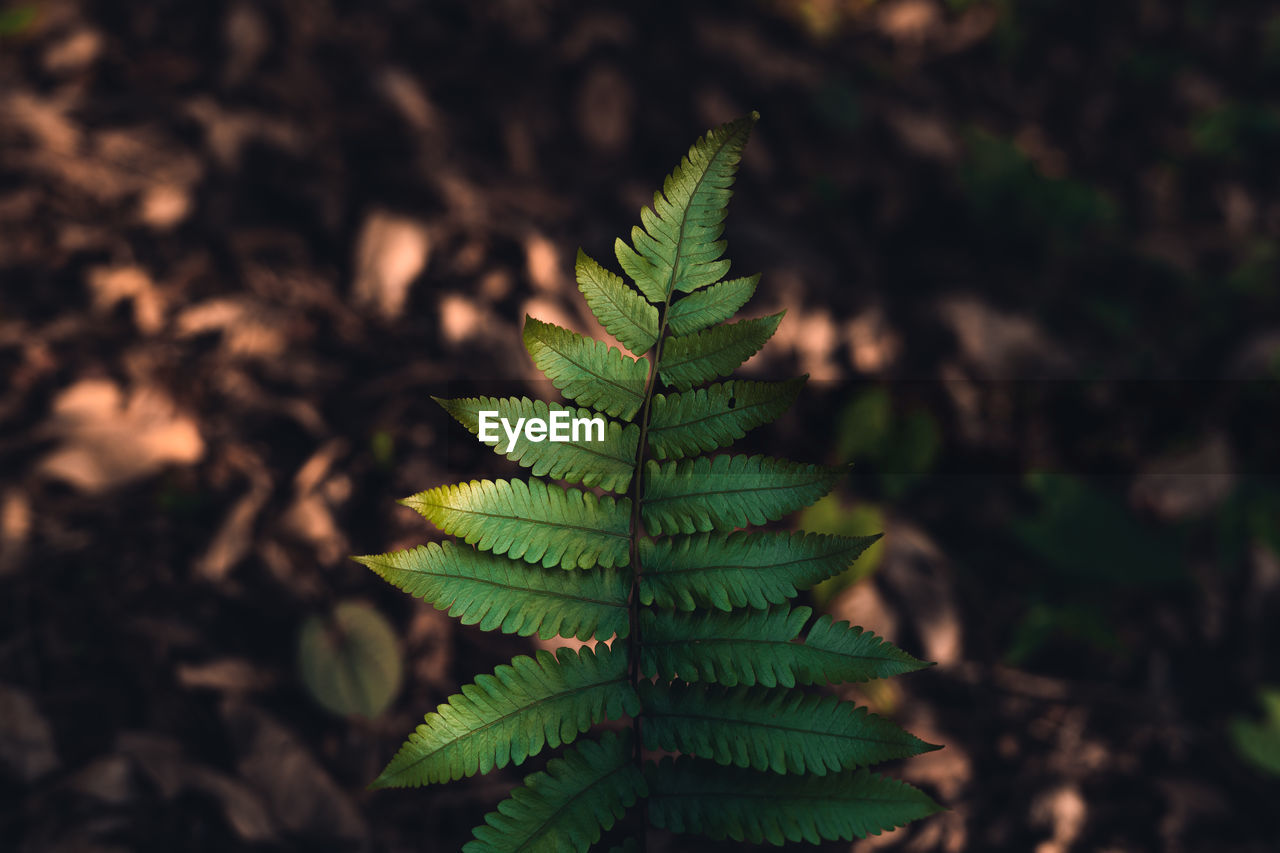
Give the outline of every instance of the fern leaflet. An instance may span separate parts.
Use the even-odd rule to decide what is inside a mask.
[[[481,439],[516,463],[529,468],[534,476],[565,480],[614,492],[625,491],[631,481],[640,428],[632,424],[623,425],[613,421],[606,421],[604,441],[594,440],[589,431],[562,443],[533,442],[522,431],[510,449],[503,450],[509,443],[509,437],[501,430],[494,431],[496,438],[491,441]],[[565,412],[571,418],[585,419],[600,416],[588,410],[523,398],[477,397],[451,400],[432,398],[473,434],[480,434],[480,411],[492,411],[512,423],[533,418],[546,419],[554,412]]]
[[[810,608],[782,606],[763,611],[752,610],[727,613],[689,613],[655,610],[642,613],[640,627],[644,640],[641,650],[641,669],[646,676],[744,686],[761,685],[766,687],[865,681],[897,675],[922,668],[926,665],[872,633],[821,616],[803,643],[794,642],[811,615]]]
[[[666,317],[669,326],[675,334],[681,335],[693,333],[731,318],[753,295],[759,280],[759,274],[748,277],[733,279],[716,284],[706,289],[688,295],[672,303]]]
[[[556,568],[544,569],[446,542],[387,554],[354,558],[392,584],[471,625],[487,630],[549,639],[558,635],[586,640],[596,636],[625,635],[630,631],[627,610],[628,580],[621,571],[601,569],[584,574],[581,578]]]
[[[760,350],[776,330],[785,312],[710,328],[687,336],[671,338],[665,348],[659,366],[659,374],[664,382],[682,391],[702,383],[727,375]]]
[[[589,492],[564,488],[536,479],[525,481],[475,481],[426,491],[402,500],[448,534],[460,536],[479,549],[522,559],[548,567],[559,565],[564,569],[623,566],[628,563],[628,500],[596,496]]]
[[[633,353],[640,355],[647,351],[656,341],[659,334],[658,311],[624,282],[622,278],[607,270],[579,249],[576,267],[579,288],[593,313],[607,332],[616,338]]]
[[[586,647],[579,653],[564,648],[555,656],[543,650],[534,658],[519,656],[509,665],[500,665],[492,675],[482,675],[426,718],[375,782],[372,787],[403,786],[416,787],[431,783],[449,781],[513,764],[518,765],[547,746],[554,747],[570,742],[596,722],[639,713],[639,700],[627,677],[626,656],[602,646],[594,653]]]
[[[649,749],[674,751],[711,759],[720,764],[778,773],[818,775],[915,755],[934,748],[890,722],[848,702],[790,691],[755,688],[719,688],[699,689],[690,685],[641,682],[639,692],[645,711],[644,735]]]
[[[524,342],[535,364],[565,396],[579,403],[630,421],[643,405],[647,368],[643,363],[630,358],[600,341],[588,339],[564,328],[526,317],[524,332]]]
[[[777,519],[816,500],[826,494],[844,473],[843,469],[797,463],[760,456],[723,456],[703,457],[664,464],[649,462],[646,473],[642,512],[646,529],[654,534],[718,530],[729,531],[751,524],[760,524]]]
[[[779,382],[730,381],[680,394],[654,396],[648,436],[651,448],[659,459],[682,458],[725,446],[745,436],[747,431],[776,419],[793,403],[807,377]]]
[[[475,840],[464,846],[463,853],[555,853],[569,850],[584,853],[647,791],[643,775],[633,760],[630,733],[605,732],[599,741],[582,741],[559,758],[549,762],[546,770],[532,774],[495,811],[485,816],[486,824],[474,830]]]
[[[877,537],[849,537],[796,533],[766,533],[740,531],[730,534],[716,533],[641,541],[640,553],[645,572],[640,579],[639,588],[642,603],[689,611],[701,605],[724,611],[746,607],[761,610],[788,600],[803,590],[846,569]]]
[[[683,757],[673,760],[669,757],[649,769],[649,815],[654,825],[678,832],[692,832],[720,839],[779,845],[791,841],[851,840],[881,833],[941,810],[928,796],[903,782],[879,776],[864,769],[825,776],[755,776],[698,759]]]

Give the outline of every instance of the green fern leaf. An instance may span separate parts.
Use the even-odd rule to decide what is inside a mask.
[[[629,582],[622,572],[604,568],[582,573],[567,573],[557,568],[545,569],[446,542],[391,553],[354,558],[390,583],[461,620],[463,624],[478,625],[480,629],[549,639],[558,635],[586,640],[593,637],[626,636],[630,629],[627,609]]]
[[[641,682],[638,686],[644,713],[643,735],[646,749],[673,751],[715,760],[718,764],[785,774],[813,773],[817,775],[912,756],[935,748],[864,708],[827,696],[816,696],[791,691],[754,688],[701,688],[677,683],[670,685]]]
[[[777,519],[816,500],[830,490],[844,473],[846,469],[798,463],[761,456],[721,456],[701,457],[662,464],[652,461],[647,464],[641,510],[646,529],[650,534],[707,532],[714,529],[728,531],[751,524],[760,524]]]
[[[590,429],[576,441],[557,442],[528,440],[523,431],[508,450],[509,438],[502,429],[496,430],[494,440],[484,442],[514,462],[531,469],[533,475],[565,480],[617,492],[626,491],[632,477],[640,428],[634,424],[623,425],[613,421],[605,421],[604,441],[593,440],[597,434]],[[571,419],[602,418],[590,410],[525,398],[504,398],[482,397],[458,399],[432,398],[473,434],[479,434],[479,412],[496,411],[500,417],[515,425],[520,418],[549,418],[552,412],[566,411]]]
[[[831,615],[822,615],[810,629],[804,640],[796,678],[803,683],[824,683],[858,682],[890,677],[919,670],[932,665],[917,659],[872,632],[844,621],[835,622]]]
[[[654,395],[648,437],[650,446],[658,459],[679,458],[694,455],[725,446],[741,438],[751,429],[774,420],[790,407],[807,379],[806,376],[781,382],[730,381],[680,394]]]
[[[595,651],[563,649],[556,655],[541,650],[535,659],[523,655],[497,668],[492,675],[482,675],[426,717],[371,787],[414,787],[453,780],[513,764],[518,765],[548,746],[554,748],[570,742],[596,722],[639,713],[639,700],[628,680],[626,652],[599,645]]]
[[[648,371],[648,360],[635,360],[601,341],[589,339],[561,327],[526,317],[523,335],[525,345],[538,369],[567,397],[581,404],[629,421],[642,406]]]
[[[689,335],[671,338],[666,342],[659,365],[659,374],[663,382],[681,391],[728,374],[760,350],[776,330],[785,311],[773,315],[716,326]]]
[[[634,250],[620,239],[615,242],[615,253],[623,269],[653,304],[665,304],[675,291],[690,292],[720,280],[729,268],[729,261],[720,259],[727,244],[720,240],[734,176],[745,144],[758,115],[754,114],[719,127],[694,143],[681,163],[666,179],[661,193],[655,193],[653,209],[641,209],[642,227],[634,227],[631,234]]]
[[[640,355],[648,351],[656,341],[659,334],[658,311],[624,282],[622,278],[604,268],[580,249],[577,257],[576,270],[578,285],[588,305],[605,330],[635,354]]]
[[[908,784],[861,769],[824,776],[777,776],[752,773],[682,756],[645,767],[650,790],[649,815],[653,825],[676,832],[692,832],[713,838],[780,845],[788,841],[818,843],[824,840],[854,840],[898,827],[943,810],[931,798]]]
[[[692,333],[724,321],[733,316],[753,295],[760,278],[758,274],[753,276],[723,281],[705,290],[690,294],[673,302],[668,310],[667,323],[676,335],[684,335]]]
[[[518,480],[478,481],[436,488],[404,499],[401,503],[416,510],[447,534],[460,536],[480,549],[551,567],[558,565],[563,569],[624,566],[628,565],[630,499],[616,499],[531,479],[527,482]]]
[[[485,818],[486,824],[474,829],[475,839],[463,846],[463,853],[584,853],[601,838],[602,829],[608,831],[647,790],[643,774],[633,761],[630,733],[605,732],[599,741],[582,741],[559,758],[549,761],[546,770],[532,774]]]
[[[824,616],[816,623],[803,644],[795,641],[812,611],[807,607],[790,608],[783,606],[764,611],[736,611],[729,613],[687,613],[658,610],[641,611],[640,666],[646,677],[712,682],[730,686],[785,686],[863,681],[915,671],[927,665],[873,634]]]
[[[638,582],[641,604],[689,610],[706,605],[724,611],[745,607],[763,609],[793,597],[800,591],[845,570],[863,551],[881,537],[850,537],[797,533],[756,533],[740,531],[731,534],[715,533],[640,541],[640,554],[644,572]]]
[[[756,114],[710,131],[695,143],[615,253],[630,283],[579,251],[575,276],[588,306],[612,339],[607,343],[526,316],[522,339],[534,363],[566,399],[563,404],[518,397],[437,400],[474,435],[531,472],[529,480],[481,480],[423,491],[403,501],[457,540],[357,559],[393,584],[472,626],[549,640],[558,635],[594,642],[594,649],[522,656],[477,679],[427,715],[373,786],[422,786],[521,763],[542,750],[571,744],[590,728],[625,715],[634,718],[627,730],[577,742],[534,772],[475,831],[466,851],[584,852],[594,845],[618,853],[645,850],[645,824],[750,841],[848,839],[882,831],[938,810],[924,793],[855,768],[935,748],[853,703],[793,688],[895,676],[927,665],[868,631],[787,604],[798,592],[841,572],[877,538],[741,530],[777,520],[825,495],[847,470],[760,456],[709,455],[779,417],[796,398],[807,377],[783,382],[719,381],[755,355],[776,331],[783,313],[734,322],[736,313],[754,296],[760,276],[726,279],[724,220],[741,155]],[[682,753],[657,765],[643,763],[644,748]],[[650,820],[617,822],[642,798]],[[592,434],[574,438],[585,419]]]

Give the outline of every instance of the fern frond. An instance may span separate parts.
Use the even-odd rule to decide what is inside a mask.
[[[558,758],[548,762],[546,769],[532,774],[485,818],[486,823],[473,831],[475,839],[463,846],[463,853],[584,853],[600,839],[602,830],[608,831],[647,790],[643,774],[633,761],[630,731],[621,733],[605,732],[599,741],[584,740]]]
[[[547,746],[554,747],[570,742],[596,722],[639,713],[639,700],[628,680],[626,652],[599,645],[594,653],[585,646],[579,653],[565,647],[556,655],[541,650],[535,658],[519,655],[508,665],[499,665],[492,675],[481,675],[426,717],[371,787],[413,787],[456,779],[513,764],[518,765]]]
[[[496,430],[496,440],[482,442],[526,468],[535,476],[578,482],[590,487],[597,486],[609,491],[622,492],[628,488],[633,472],[640,428],[633,424],[624,425],[606,419],[604,441],[591,440],[595,433],[589,433],[578,441],[552,442],[548,441],[532,442],[522,432],[508,451],[509,438],[502,429]],[[564,411],[572,418],[604,418],[591,410],[517,397],[498,398],[488,397],[445,399],[432,398],[472,433],[479,435],[479,411],[494,411],[514,425],[521,418],[549,418],[551,412]]]
[[[401,501],[421,514],[446,533],[459,536],[479,549],[551,567],[558,565],[563,569],[624,566],[628,565],[630,499],[603,496],[532,479],[526,482],[518,480],[482,480],[430,489]]]
[[[715,533],[640,541],[640,557],[645,570],[639,581],[640,603],[693,611],[698,606],[711,606],[723,611],[745,607],[763,609],[773,604],[780,604],[803,590],[846,569],[863,551],[881,537],[846,537],[816,534],[737,531],[731,534]]]
[[[714,529],[728,531],[751,524],[760,524],[777,519],[816,500],[828,492],[845,473],[845,469],[793,462],[761,456],[721,456],[701,457],[662,464],[652,461],[647,463],[641,511],[646,529],[650,534],[707,532]]]
[[[728,260],[720,260],[726,245],[720,240],[734,176],[745,144],[758,115],[754,114],[719,127],[695,142],[682,162],[665,180],[662,192],[655,194],[653,207],[641,210],[642,227],[633,227],[631,234],[634,249],[620,239],[615,242],[615,254],[624,271],[634,280],[643,294],[654,304],[665,304],[675,291],[690,292],[720,280],[729,268]]]
[[[910,756],[936,748],[908,733],[890,721],[869,713],[867,709],[832,697],[757,688],[723,688],[641,682],[638,686],[644,713],[643,735],[646,749],[675,751],[713,760],[719,764],[783,774],[812,773],[818,775]]]
[[[662,381],[682,391],[728,374],[760,350],[776,330],[785,311],[776,314],[729,324],[718,325],[692,334],[671,338],[666,342],[658,368]]]
[[[523,337],[525,345],[538,369],[569,399],[624,420],[631,420],[643,404],[648,365],[646,360],[635,360],[601,341],[585,338],[567,329],[526,316]]]
[[[751,773],[693,758],[682,757],[647,766],[650,821],[656,826],[676,832],[692,832],[713,838],[781,845],[788,841],[818,843],[824,840],[851,840],[879,834],[942,810],[928,795],[903,782],[874,774],[865,769],[824,776],[777,776]]]
[[[480,396],[437,401],[480,440],[530,471],[528,480],[480,480],[426,490],[403,501],[457,540],[357,559],[389,582],[474,626],[528,637],[575,636],[593,648],[521,656],[466,685],[418,726],[372,786],[420,786],[522,763],[544,749],[570,745],[488,814],[465,851],[585,852],[593,846],[628,853],[645,849],[645,824],[725,838],[774,842],[852,838],[880,832],[939,810],[927,796],[908,785],[855,768],[936,748],[852,703],[794,688],[899,675],[927,665],[874,634],[787,603],[801,591],[846,569],[876,538],[742,530],[779,519],[825,495],[848,470],[718,450],[784,413],[808,377],[781,382],[723,379],[758,352],[778,328],[783,313],[734,322],[757,288],[759,275],[726,280],[724,221],[741,154],[757,117],[754,113],[699,138],[641,214],[641,224],[614,248],[626,280],[579,251],[575,267],[579,291],[615,346],[527,316],[521,336],[533,362],[563,395],[564,403]],[[578,737],[593,726],[630,715],[629,730]],[[621,827],[616,823],[643,797],[648,811]],[[644,749],[681,753],[657,764],[643,762]],[[573,437],[586,420],[591,434]]]
[[[591,310],[606,331],[636,355],[643,355],[656,341],[659,335],[658,310],[627,285],[621,277],[604,268],[580,249],[576,260],[576,274],[579,288]]]
[[[806,376],[780,382],[727,381],[680,394],[654,395],[648,437],[650,446],[658,459],[679,458],[694,455],[725,446],[741,438],[751,429],[774,420],[790,407],[807,379]]]
[[[794,642],[811,614],[810,608],[779,606],[766,611],[734,611],[730,613],[688,613],[659,610],[642,610],[640,662],[642,672],[648,677],[711,682],[731,686],[793,687],[797,685],[864,681],[914,671],[927,665],[872,633],[825,616],[816,623],[803,644]]]
[[[667,323],[675,334],[683,335],[692,333],[724,321],[733,316],[753,295],[760,278],[759,274],[751,276],[724,281],[698,292],[687,295],[673,302],[668,310]]]
[[[629,580],[621,571],[606,569],[571,574],[556,568],[543,568],[468,548],[449,541],[386,554],[354,557],[383,579],[469,625],[477,625],[482,630],[499,630],[505,633],[549,639],[557,635],[585,640],[595,637],[626,636],[629,631],[628,603]]]

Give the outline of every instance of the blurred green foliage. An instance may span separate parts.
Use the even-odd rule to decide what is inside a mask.
[[[1074,243],[1088,234],[1108,231],[1119,222],[1119,208],[1106,192],[1089,184],[1069,178],[1057,178],[1045,176],[1014,142],[978,128],[971,128],[965,133],[966,156],[958,171],[959,182],[972,208],[991,228],[1012,232],[1021,240]]]
[[[26,4],[0,10],[0,37],[9,37],[22,35],[32,27],[37,18],[37,6]]]
[[[299,667],[303,682],[311,696],[324,708],[340,716],[360,715],[373,719],[388,707],[400,690],[403,678],[403,659],[394,629],[386,618],[372,606],[356,600],[338,603],[331,614],[311,616],[302,626],[299,638]]]
[[[1276,292],[1276,284],[1280,279],[1280,244],[1271,239],[1259,238],[1250,245],[1243,258],[1228,276],[1227,283],[1232,289],[1250,296],[1259,297],[1273,297]]]
[[[1261,50],[1264,64],[1272,69],[1280,68],[1280,12],[1276,12],[1271,15],[1262,28]]]
[[[862,126],[864,114],[863,108],[852,84],[845,79],[829,79],[812,94],[812,107],[818,117],[831,126],[846,131],[855,131]]]
[[[1157,530],[1138,521],[1124,504],[1106,495],[1079,478],[1061,474],[1032,473],[1026,479],[1027,488],[1039,499],[1039,509],[1034,515],[1013,522],[1011,529],[1016,539],[1068,585],[1157,586],[1178,583],[1186,579],[1186,568],[1170,529]]]
[[[370,450],[377,466],[384,469],[390,468],[394,462],[395,454],[395,442],[394,437],[390,431],[385,429],[381,429],[374,432],[370,438]]]
[[[1238,754],[1249,763],[1267,773],[1280,777],[1280,688],[1263,688],[1258,695],[1264,712],[1261,721],[1240,717],[1233,719],[1230,724],[1230,735]]]
[[[836,441],[836,457],[842,461],[868,460],[872,462],[885,495],[891,499],[899,498],[933,467],[941,447],[941,435],[937,422],[928,411],[916,409],[901,413],[895,412],[892,398],[886,388],[875,388],[857,395],[843,409],[840,416]]]
[[[1245,558],[1247,548],[1254,543],[1264,546],[1280,558],[1280,489],[1273,485],[1250,478],[1245,480],[1219,508],[1216,520],[1220,565],[1228,568],[1240,565]]]
[[[1085,646],[1097,652],[1115,654],[1123,651],[1123,646],[1110,619],[1095,603],[1078,601],[1065,603],[1038,601],[1031,604],[1017,624],[1005,655],[1005,662],[1011,666],[1022,666],[1042,648],[1055,640],[1062,639],[1074,645]]]
[[[1209,157],[1230,160],[1252,159],[1274,151],[1280,140],[1280,111],[1270,107],[1245,103],[1233,102],[1199,112],[1192,121],[1189,131],[1192,150]]]
[[[1023,665],[1045,647],[1057,642],[1115,657],[1124,655],[1125,645],[1119,637],[1116,606],[1123,592],[1163,590],[1185,582],[1188,576],[1180,545],[1183,533],[1174,527],[1153,527],[1137,519],[1124,503],[1079,478],[1063,474],[1031,473],[1024,483],[1038,501],[1032,513],[1012,521],[1009,528],[1015,540],[1036,558],[1036,566],[1048,571],[1028,578],[1028,603],[1009,639],[1004,658],[1012,665]]]
[[[804,509],[798,519],[798,528],[809,532],[849,536],[869,536],[883,533],[885,529],[885,517],[880,507],[874,504],[862,502],[847,506],[838,494],[833,493]],[[883,539],[869,547],[849,569],[814,586],[811,591],[817,605],[823,607],[830,603],[843,589],[871,575],[883,561],[884,543]]]

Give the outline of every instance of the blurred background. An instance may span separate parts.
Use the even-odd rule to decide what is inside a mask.
[[[517,769],[421,791],[364,791],[421,716],[465,683],[534,643],[469,629],[386,585],[346,556],[411,546],[439,535],[395,499],[470,476],[518,476],[431,403],[429,395],[539,392],[518,334],[524,313],[595,333],[571,276],[578,246],[603,262],[688,145],[710,126],[755,109],[763,113],[740,173],[726,233],[736,274],[763,273],[749,316],[787,308],[781,330],[747,375],[811,375],[798,408],[742,445],[804,460],[856,463],[846,483],[791,523],[816,530],[887,535],[853,570],[813,591],[809,603],[881,633],[938,667],[849,694],[945,749],[890,768],[952,809],[911,828],[852,845],[854,851],[1275,851],[1280,843],[1280,182],[1280,15],[1273,4],[1194,0],[789,0],[672,4],[298,0],[5,2],[0,7],[0,847],[17,851],[454,850],[523,772]],[[333,679],[337,659],[372,674],[358,683]],[[656,836],[656,849],[721,849]]]

